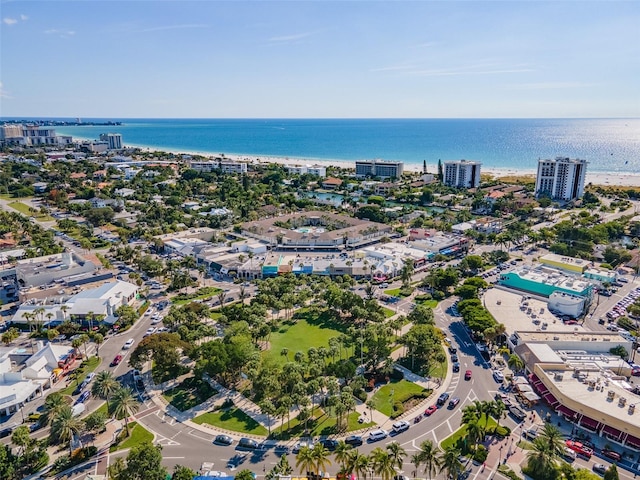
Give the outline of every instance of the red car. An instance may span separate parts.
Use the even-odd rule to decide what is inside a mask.
[[[438,409],[436,405],[431,405],[424,412],[426,416],[429,416],[436,412]]]
[[[121,361],[123,357],[121,356],[123,355],[117,355],[113,360],[112,359],[111,366],[117,366]]]
[[[566,440],[565,444],[569,448],[577,453],[577,454],[590,459],[593,454],[593,450],[585,445],[579,442],[571,440]]]
[[[465,378],[466,381],[471,380],[472,376],[472,371],[470,370],[466,370],[464,378]]]

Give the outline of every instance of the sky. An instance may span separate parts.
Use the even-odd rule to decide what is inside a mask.
[[[506,1],[452,0],[430,1],[174,1],[126,0],[0,1],[0,117],[165,118],[555,118],[640,117],[640,1],[558,1],[512,0]]]

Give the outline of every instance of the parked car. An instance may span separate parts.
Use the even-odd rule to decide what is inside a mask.
[[[346,436],[345,442],[347,445],[356,446],[361,446],[363,443],[362,436],[352,435],[347,437]]]
[[[88,400],[91,395],[91,392],[89,391],[85,391],[79,396],[75,403],[77,404],[84,403]]]
[[[457,348],[452,346],[451,345],[448,349],[450,354],[452,354],[452,355],[457,353]]]
[[[392,427],[393,431],[397,434],[401,433],[409,429],[410,428],[410,424],[408,422],[404,421],[399,421],[394,423],[393,423]]]
[[[450,395],[447,392],[443,393],[438,397],[437,404],[439,406],[443,406],[447,401],[448,400]]]
[[[378,429],[371,431],[369,434],[368,441],[370,442],[374,442],[382,440],[388,437],[388,433],[386,430],[382,429]]]
[[[525,412],[516,406],[514,405],[513,405],[509,407],[509,413],[513,416],[519,421],[521,421],[525,420],[527,416]]]
[[[315,448],[314,447],[314,445],[312,442],[300,441],[293,447],[292,452],[296,455],[302,448],[307,447],[311,449]]]
[[[460,368],[460,366],[459,362],[456,362],[452,364],[452,371],[455,373],[459,372]]]
[[[232,444],[233,440],[230,436],[221,434],[222,435],[217,435],[214,439],[213,443],[219,445],[223,445],[227,446]]]
[[[504,377],[503,373],[499,370],[494,370],[492,375],[495,381],[501,383],[504,381]]]
[[[334,451],[337,447],[339,442],[337,440],[333,439],[326,439],[322,441],[321,442],[321,443],[326,449],[330,451]]]
[[[562,453],[562,457],[569,462],[570,462],[574,461],[577,457],[577,456],[576,452],[567,447],[564,447],[564,449]]]
[[[538,437],[538,432],[536,428],[531,428],[524,431],[523,436],[527,439],[532,440]]]
[[[607,469],[607,466],[603,464],[594,464],[592,468],[593,471],[598,474],[603,475],[604,475]]]
[[[617,462],[618,462],[622,459],[621,455],[617,452],[609,449],[603,449],[602,452],[603,455]]]
[[[111,366],[117,366],[122,360],[123,356],[121,355],[116,355],[112,361],[111,364]]]
[[[255,440],[244,437],[239,440],[237,447],[238,449],[255,450],[259,449],[260,446],[259,443]]]
[[[425,410],[424,414],[427,416],[429,416],[436,412],[438,409],[436,405],[435,404],[430,406]]]
[[[452,354],[451,357],[451,361],[455,363],[457,363],[459,360],[457,355],[456,354]]]
[[[454,397],[449,401],[448,408],[450,410],[455,408],[460,402],[460,398],[458,397]]]

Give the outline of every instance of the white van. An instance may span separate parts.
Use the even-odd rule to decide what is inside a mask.
[[[86,410],[84,403],[78,403],[72,407],[72,417],[77,417],[83,414]]]

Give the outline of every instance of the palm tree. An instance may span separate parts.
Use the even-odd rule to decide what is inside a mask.
[[[415,270],[413,259],[409,258],[405,258],[403,262],[403,266],[401,270],[401,274],[402,284],[404,288],[410,287],[411,278]]]
[[[70,454],[72,450],[72,443],[73,437],[82,431],[83,423],[82,421],[74,417],[71,407],[69,405],[65,405],[58,413],[51,423],[51,436],[59,442],[69,442]]]
[[[296,467],[300,469],[300,473],[303,474],[307,472],[313,472],[315,467],[315,459],[313,454],[313,450],[307,446],[303,446],[298,452],[296,456]]]
[[[552,474],[554,467],[556,457],[546,441],[542,437],[538,437],[532,441],[532,449],[527,454],[527,467],[534,473],[537,478],[553,478]]]
[[[422,458],[419,452],[411,456],[410,460],[412,464],[414,467],[413,473],[413,477],[417,477],[417,472],[422,462]]]
[[[50,425],[62,410],[62,409],[68,405],[63,396],[60,392],[53,392],[47,396],[43,408],[43,412],[40,418],[40,423],[44,426]]]
[[[560,456],[564,452],[565,444],[562,434],[558,428],[554,425],[550,423],[545,423],[543,428],[538,437],[545,443],[546,443],[548,448],[552,455],[556,456]]]
[[[312,457],[314,460],[314,473],[319,474],[320,472],[324,472],[331,463],[329,457],[330,453],[328,449],[321,443],[316,443],[312,450]]]
[[[491,415],[497,420],[496,431],[499,426],[500,426],[500,422],[502,418],[503,413],[506,411],[506,406],[502,401],[498,400],[497,400],[493,402],[492,403]]]
[[[119,419],[124,418],[127,435],[129,435],[128,422],[128,417],[137,412],[139,408],[139,402],[134,397],[131,389],[127,387],[125,388],[121,388],[114,393],[113,401],[114,416]]]
[[[350,454],[351,446],[347,444],[341,439],[336,446],[334,451],[335,459],[341,465],[341,469],[344,470]]]
[[[105,399],[107,404],[107,411],[109,411],[109,397],[121,388],[120,384],[114,377],[112,371],[102,371],[97,374],[92,387],[92,395]]]
[[[401,447],[399,443],[395,442],[391,442],[386,446],[388,454],[392,457],[394,464],[397,468],[401,470],[403,465],[403,460],[406,455],[406,451]]]
[[[368,456],[364,454],[362,454],[357,450],[352,450],[347,463],[347,471],[351,473],[355,473],[357,477],[366,480],[369,469],[370,464],[370,460]]]
[[[474,453],[477,448],[478,443],[482,442],[484,438],[485,432],[485,427],[482,426],[479,421],[474,421],[466,424],[466,431],[467,435],[464,441],[473,444],[474,448]]]
[[[439,449],[434,445],[432,441],[428,440],[422,442],[420,446],[420,450],[419,454],[421,461],[425,466],[424,473],[428,475],[429,480],[435,475],[440,467],[439,454]]]
[[[479,421],[481,414],[479,410],[479,405],[474,404],[470,404],[464,407],[462,411],[461,425],[468,424],[475,421]]]
[[[463,466],[458,457],[461,455],[461,451],[453,446],[448,446],[450,447],[445,448],[439,458],[440,473],[445,472],[448,478],[457,478],[461,472],[463,468]]]
[[[522,359],[516,354],[511,354],[508,359],[507,363],[510,369],[516,373],[524,369],[524,363]]]
[[[379,447],[376,447],[370,454],[372,468],[374,472],[382,477],[382,480],[389,480],[396,474],[394,459],[386,451]]]

